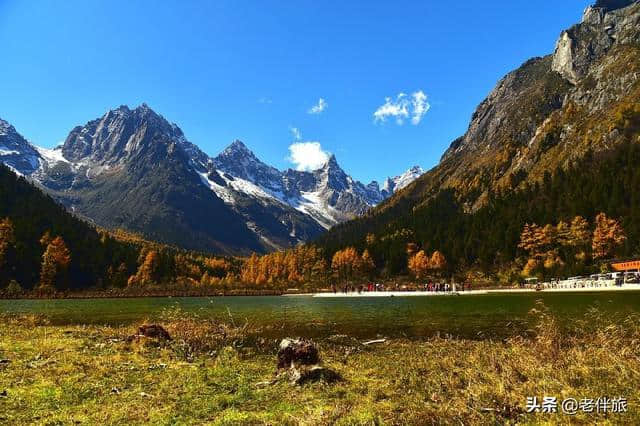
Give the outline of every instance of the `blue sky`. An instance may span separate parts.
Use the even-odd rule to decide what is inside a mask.
[[[182,128],[188,139],[213,156],[236,138],[241,139],[263,160],[280,168],[295,167],[289,160],[289,146],[295,141],[292,128],[298,129],[300,141],[317,141],[325,151],[334,153],[344,169],[363,182],[398,174],[415,164],[432,168],[453,139],[465,132],[473,110],[502,76],[529,58],[551,53],[560,31],[579,21],[588,1],[533,2],[529,0],[495,1],[288,1],[89,1],[38,1],[0,0],[0,117],[10,121],[29,141],[49,148],[63,140],[72,128],[124,103],[132,107],[144,102]],[[309,166],[314,146],[307,146],[295,158]],[[401,125],[393,115],[374,114],[389,98],[390,102],[380,111],[407,113]],[[325,105],[311,113],[322,97]]]

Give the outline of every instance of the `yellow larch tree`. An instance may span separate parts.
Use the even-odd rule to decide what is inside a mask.
[[[423,279],[426,275],[431,266],[430,262],[430,258],[422,249],[408,259],[408,268],[414,276],[418,279]]]
[[[40,278],[40,289],[49,291],[58,288],[64,288],[67,284],[64,276],[71,261],[71,254],[64,241],[60,236],[51,239],[48,233],[40,240],[47,243],[42,259]]]
[[[601,213],[596,216],[595,223],[596,226],[593,234],[592,245],[593,257],[596,259],[602,259],[610,257],[614,255],[618,247],[622,245],[626,239],[623,228],[617,220],[610,218],[609,219],[605,213]]]

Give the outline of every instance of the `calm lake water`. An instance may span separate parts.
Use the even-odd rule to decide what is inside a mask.
[[[521,332],[530,326],[528,313],[539,298],[566,326],[574,323],[576,318],[582,318],[591,307],[596,307],[608,316],[614,317],[640,312],[640,291],[626,292],[498,294],[463,296],[372,298],[313,298],[308,296],[288,297],[275,296],[271,297],[155,298],[44,300],[0,300],[0,312],[46,314],[53,324],[101,324],[118,325],[156,319],[167,309],[178,307],[184,311],[229,322],[231,317],[236,324],[248,323],[262,328],[262,334],[272,337],[295,335],[311,337],[323,337],[335,334],[345,334],[361,338],[371,338],[379,336],[420,338],[440,334],[477,338],[502,337]]]

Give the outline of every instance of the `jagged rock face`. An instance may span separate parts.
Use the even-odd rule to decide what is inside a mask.
[[[15,171],[23,175],[29,175],[38,169],[40,162],[40,154],[16,131],[14,127],[4,120],[0,119],[0,161],[7,165]]]
[[[609,149],[622,140],[625,130],[624,117],[634,117],[633,107],[640,96],[640,2],[599,2],[585,11],[583,22],[562,33],[553,55],[529,60],[516,70],[505,76],[474,112],[467,132],[453,142],[436,167],[423,175],[410,187],[379,207],[384,209],[402,199],[410,199],[412,203],[423,203],[443,188],[453,188],[468,210],[473,210],[484,204],[490,191],[509,190],[527,182],[541,180],[545,172],[553,172],[560,167],[565,168],[589,152],[597,152]]]
[[[259,239],[247,225],[243,217],[228,206],[203,184],[193,164],[198,159],[191,156],[193,147],[185,141],[180,130],[144,105],[133,110],[121,107],[72,131],[62,148],[62,152],[69,163],[72,184],[63,188],[53,187],[47,175],[40,181],[56,197],[76,213],[109,228],[122,228],[141,233],[151,239],[191,249],[223,253],[238,253],[265,250]]]
[[[419,179],[425,183],[413,185],[412,196],[419,198],[429,197],[443,188],[455,188],[471,210],[484,202],[487,189],[503,177],[509,176],[510,170],[516,163],[519,149],[526,147],[538,128],[552,112],[562,107],[564,98],[572,85],[551,69],[552,57],[530,59],[518,69],[510,73],[501,80],[496,87],[474,112],[468,129],[464,136],[454,141],[444,154],[439,165]]]
[[[562,33],[557,43],[553,59],[552,69],[574,84],[586,75],[591,64],[603,56],[616,44],[626,44],[640,41],[640,37],[637,30],[640,20],[637,9],[627,8],[636,1],[600,1],[595,6],[591,6],[586,9],[581,23]]]
[[[341,222],[355,217],[362,214],[378,202],[380,200],[371,200],[367,199],[367,192],[364,186],[360,182],[356,182],[339,167],[334,156],[332,156],[328,163],[321,169],[313,173],[316,177],[316,190],[329,207],[340,213],[334,216],[337,222]]]
[[[184,138],[180,129],[155,113],[144,103],[141,107],[131,110],[126,106],[122,106],[105,114],[102,118],[91,121],[84,126],[74,128],[68,136],[62,148],[62,152],[65,158],[75,162],[83,160],[88,160],[97,164],[114,164],[125,159],[129,159],[147,149],[151,149],[160,141],[171,141],[176,142]]]
[[[323,230],[313,219],[268,197],[255,196],[232,186],[251,174],[250,168],[233,170],[242,176],[236,177],[215,170],[215,161],[185,139],[182,131],[146,106],[132,110],[124,106],[109,112],[101,118],[71,132],[62,150],[79,170],[71,186],[58,194],[75,211],[105,226],[125,228],[140,232],[153,239],[189,248],[211,251],[233,253],[261,252],[293,245],[316,236]],[[228,155],[230,164],[242,164],[232,150],[245,147],[237,142],[220,156]],[[122,207],[118,210],[114,209],[118,203]]]
[[[232,176],[250,181],[262,187],[275,191],[282,191],[282,179],[281,172],[275,168],[267,165],[258,159],[246,146],[243,142],[236,140],[212,161],[212,166],[217,169],[225,172]]]
[[[556,45],[556,49],[553,58],[552,69],[562,75],[571,82],[574,83],[578,80],[578,75],[574,66],[574,42],[568,32],[563,32]]]
[[[312,218],[325,229],[334,225],[362,214],[393,193],[393,188],[386,192],[381,191],[376,181],[365,185],[349,176],[339,165],[335,156],[331,156],[328,162],[318,170],[310,171],[287,170],[282,172],[261,162],[241,141],[235,141],[211,162],[211,166],[223,173],[222,178],[225,182],[219,185],[238,186],[238,182],[228,181],[225,175],[244,180],[256,186],[275,199],[299,211]],[[412,172],[406,172],[401,178],[408,183],[418,177],[422,169],[414,168]],[[219,180],[220,174],[213,177]],[[215,187],[221,192],[221,188]]]
[[[494,147],[502,147],[506,139],[518,145],[528,142],[530,136],[537,126],[541,116],[545,116],[551,111],[560,107],[568,87],[561,78],[550,70],[550,57],[531,59],[520,67],[503,78],[489,95],[478,107],[473,115],[467,132],[460,140],[456,140],[444,154],[441,162],[445,162],[457,154],[472,151],[489,153]],[[534,103],[522,111],[522,99],[531,99]],[[511,124],[515,121],[519,124],[518,129],[504,126]]]
[[[342,217],[338,216],[336,218],[338,222],[346,220],[362,214],[382,200],[382,196],[378,193],[372,193],[361,183],[356,181],[346,174],[338,164],[335,156],[331,156],[326,165],[313,173],[316,179],[316,189],[329,206],[338,212],[342,213]]]

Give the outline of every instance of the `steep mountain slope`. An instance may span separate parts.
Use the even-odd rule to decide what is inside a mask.
[[[71,253],[69,276],[70,288],[95,287],[105,275],[109,266],[117,267],[121,264],[127,273],[134,271],[137,265],[138,249],[128,244],[121,243],[102,235],[82,221],[73,216],[51,198],[23,178],[19,177],[0,163],[0,219],[9,218],[14,227],[15,248],[10,245],[3,260],[3,266],[0,270],[0,288],[7,283],[7,279],[15,279],[27,290],[37,285],[44,246],[39,242],[45,232],[50,232],[52,237],[61,236]]]
[[[537,180],[560,165],[564,167],[583,156],[587,150],[606,150],[616,143],[617,133],[605,127],[613,124],[615,111],[637,101],[640,31],[639,33],[640,7],[637,1],[612,2],[602,1],[584,11],[583,22],[560,34],[554,55],[531,59],[505,77],[479,106],[473,115],[467,132],[451,144],[438,165],[419,179],[398,197],[406,197],[420,203],[444,188],[453,188],[469,210],[476,209],[486,201],[489,191],[508,190],[527,180]],[[379,208],[383,209],[391,205],[393,201]]]
[[[438,165],[360,219],[336,227],[320,239],[323,244],[334,249],[347,244],[361,244],[367,233],[393,235],[406,227],[409,233],[416,228],[427,229],[426,221],[437,220],[445,224],[454,222],[444,212],[451,212],[450,203],[455,203],[465,214],[476,212],[490,204],[493,200],[547,179],[559,170],[566,170],[580,164],[587,155],[597,158],[626,143],[638,143],[640,128],[640,2],[628,1],[599,1],[596,5],[585,10],[582,22],[561,34],[553,55],[531,59],[503,78],[476,110],[466,133],[451,144]],[[452,232],[449,236],[462,246],[469,235],[459,235],[460,229],[446,228]],[[432,208],[442,201],[442,193],[450,194],[446,207],[439,216]],[[421,234],[421,243],[430,246],[439,236]],[[569,192],[566,197],[580,197]],[[558,217],[564,212],[552,212]]]
[[[339,166],[334,156],[323,168],[312,172],[288,171],[282,172],[261,162],[242,142],[236,141],[215,158],[211,158],[187,140],[181,130],[144,104],[132,110],[124,106],[108,112],[102,117],[72,130],[62,146],[52,150],[32,146],[6,122],[0,122],[0,160],[20,174],[31,178],[75,213],[107,228],[123,228],[144,234],[147,238],[191,249],[228,253],[262,252],[292,246],[314,238],[335,224],[360,215],[392,193],[395,184],[382,192],[375,181],[366,186],[348,176]],[[402,183],[415,178],[418,168],[402,176]]]

